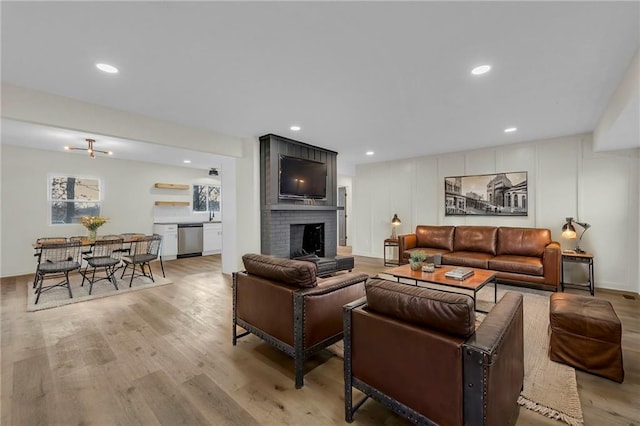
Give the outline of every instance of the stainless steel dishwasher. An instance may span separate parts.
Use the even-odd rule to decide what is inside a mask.
[[[203,249],[203,227],[202,223],[187,223],[183,224],[178,224],[178,250],[177,257],[179,258],[195,256],[201,256]]]

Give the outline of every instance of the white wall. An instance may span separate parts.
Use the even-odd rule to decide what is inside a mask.
[[[109,158],[92,159],[87,156],[25,148],[9,145],[2,145],[1,194],[2,215],[1,220],[1,240],[2,254],[0,266],[0,276],[9,276],[33,273],[35,264],[31,245],[37,237],[83,235],[88,233],[81,225],[48,225],[47,178],[50,173],[56,173],[87,176],[100,178],[103,186],[102,216],[109,218],[109,222],[99,229],[100,234],[131,232],[152,233],[154,217],[159,212],[153,203],[158,200],[189,199],[190,191],[171,192],[154,188],[155,182],[191,184],[214,180],[207,177],[207,171]],[[235,203],[232,196],[236,191],[234,187],[224,190],[234,182],[225,182],[223,177],[223,194],[222,206],[224,211],[228,211],[231,218],[235,217]],[[235,228],[224,223],[223,235],[235,240]],[[229,273],[235,270],[235,264],[230,264]],[[187,215],[189,208],[178,207]]]
[[[639,225],[638,214],[640,154],[639,149],[604,153],[593,153],[591,134],[586,134],[478,150],[357,166],[353,184],[353,254],[382,258],[383,254],[383,240],[389,235],[391,218],[395,212],[403,222],[398,229],[399,234],[411,232],[420,224],[487,225],[516,226],[550,228],[554,239],[562,244],[563,248],[574,248],[575,241],[561,239],[561,228],[567,215],[592,224],[582,241],[582,248],[595,254],[596,286],[640,293],[638,260],[639,256]],[[528,171],[529,216],[523,217],[502,217],[482,216],[472,217],[444,216],[444,177],[517,171]]]

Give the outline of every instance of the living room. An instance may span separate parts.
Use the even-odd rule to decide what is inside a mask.
[[[474,39],[462,29],[471,19],[463,18],[461,22],[435,19],[442,12],[449,18],[465,10],[447,11],[446,3],[414,4],[419,13],[394,8],[388,4],[379,4],[370,24],[363,24],[359,34],[372,38],[369,44],[358,37],[355,23],[368,12],[353,3],[340,13],[317,5],[226,5],[220,10],[206,9],[223,34],[195,32],[194,40],[213,40],[207,49],[227,52],[215,79],[202,70],[216,70],[212,63],[196,63],[197,46],[172,41],[168,36],[157,46],[150,41],[154,36],[136,38],[135,20],[147,13],[143,5],[3,4],[2,264],[3,321],[19,320],[19,333],[36,333],[20,344],[18,335],[6,336],[13,344],[8,362],[24,360],[30,350],[42,347],[59,351],[55,357],[82,345],[75,340],[68,349],[52,349],[55,340],[47,332],[64,332],[38,322],[37,331],[28,331],[32,314],[24,312],[24,290],[15,290],[16,283],[26,283],[35,266],[31,244],[40,236],[76,235],[86,232],[80,225],[60,229],[47,221],[47,176],[58,172],[101,176],[108,184],[102,213],[110,219],[103,232],[153,231],[154,202],[164,197],[149,191],[155,182],[208,183],[207,168],[150,163],[144,159],[92,158],[69,154],[59,147],[32,147],[5,133],[5,123],[27,124],[188,150],[196,155],[218,157],[222,190],[223,254],[209,259],[182,259],[168,263],[170,272],[182,287],[193,280],[194,292],[203,292],[211,300],[229,296],[230,274],[243,269],[243,253],[260,253],[259,136],[271,132],[338,152],[338,184],[347,189],[347,236],[357,269],[374,275],[382,270],[383,241],[391,235],[391,218],[396,214],[403,221],[395,230],[398,234],[413,232],[418,225],[491,225],[551,229],[552,239],[573,250],[577,241],[560,236],[567,216],[591,225],[579,245],[594,255],[596,294],[639,296],[640,293],[640,143],[638,133],[638,24],[623,18],[637,12],[637,3],[560,6],[548,37],[559,37],[553,63],[540,50],[554,50],[548,40],[524,43],[531,35],[528,24],[514,43],[531,49],[531,61],[509,60],[509,49],[501,50],[495,63],[485,45],[483,53],[471,52],[478,44],[454,43],[444,72],[427,83],[418,77],[430,67],[439,68],[440,52],[449,48],[433,34],[449,26],[460,32],[451,39]],[[261,423],[302,422],[304,407],[296,399],[290,382],[281,380],[277,373],[290,379],[290,360],[257,342],[235,355],[229,341],[230,299],[215,305],[222,312],[205,314],[206,322],[215,319],[221,330],[208,342],[223,346],[221,363],[235,372],[231,379],[218,376],[219,397],[245,386],[240,404],[252,400],[247,395],[263,391],[274,381],[292,395],[282,404],[284,412],[294,406],[297,417],[269,413],[267,402],[251,413]],[[444,178],[526,171],[528,181],[528,215],[516,216],[452,216],[446,214]],[[286,22],[289,15],[299,18],[288,31],[305,33],[306,25],[323,34],[322,17],[339,16],[324,38],[289,41],[286,31],[257,42],[264,29],[258,22],[233,31],[223,18],[267,14],[274,22]],[[141,48],[149,49],[149,59],[177,57],[186,46],[195,46],[186,69],[178,65],[165,73],[132,72]],[[545,23],[553,5],[519,11],[516,4],[503,4],[504,12],[476,9],[491,26],[501,17],[519,16],[518,23]],[[159,23],[208,28],[198,15],[195,4],[181,10],[176,3],[160,7]],[[396,50],[398,39],[432,40],[430,48],[412,41],[407,57],[432,49],[433,60],[398,62],[422,70],[415,73],[397,69],[383,56],[402,57]],[[291,61],[303,76],[273,79],[281,71],[275,54],[309,46],[312,53]],[[237,93],[237,99],[218,88],[208,92],[185,87],[185,80],[224,81]],[[87,71],[101,54],[122,68],[119,76],[106,78],[94,70]],[[331,372],[332,391],[341,373],[342,365],[334,359],[312,374],[311,383],[323,383],[322,374]],[[116,44],[105,36],[93,41],[89,34],[106,33],[112,22],[121,22],[122,31]],[[250,372],[268,383],[250,385],[234,363],[246,361]],[[628,363],[624,390],[637,385],[637,360]],[[488,59],[494,67],[486,76],[472,76],[470,66]],[[506,66],[538,68],[520,78],[505,77]],[[367,421],[398,420],[379,408],[368,409]],[[223,39],[234,33],[250,50],[225,48]],[[66,311],[78,322],[90,313],[90,307],[75,306]],[[165,304],[172,297],[164,290],[160,299],[152,298],[172,315],[187,303],[171,308]],[[261,373],[255,355],[271,360],[275,370]],[[98,316],[105,318],[123,307],[107,301]],[[424,122],[410,131],[397,119],[397,109],[405,113],[408,123]],[[382,31],[386,11],[394,23],[395,37]],[[568,273],[573,279],[585,279],[584,268],[571,264]],[[310,55],[325,58],[323,67],[303,66]],[[184,383],[190,373],[173,372],[168,383]],[[637,328],[637,316],[623,319],[624,332]],[[129,55],[119,54],[116,45],[136,44]],[[65,311],[40,316],[44,320],[64,320]],[[637,334],[624,336],[637,357]],[[278,86],[286,95],[276,101],[272,92],[265,89]],[[279,114],[264,101],[290,106]],[[97,52],[79,54],[76,48],[102,46]],[[585,414],[585,423],[595,423],[603,414]],[[66,24],[59,28],[46,24],[54,16]],[[47,62],[62,70],[49,75],[44,71]],[[516,24],[505,24],[501,31],[519,32]],[[546,75],[547,68],[566,67],[554,76]],[[122,303],[148,303],[152,295]],[[250,70],[263,63],[266,77]],[[434,28],[418,31],[420,18]],[[3,384],[3,405],[12,391]],[[206,288],[205,275],[221,295]],[[429,99],[434,103],[425,108],[415,99]],[[353,49],[338,49],[343,37]],[[204,362],[212,371],[221,368],[205,358]],[[601,70],[575,71],[605,63]],[[320,402],[310,410],[317,415],[324,407]],[[185,289],[176,294],[184,302],[189,296]],[[198,105],[203,99],[218,99],[218,103]],[[517,126],[516,132],[504,133],[503,126]],[[342,421],[334,412],[324,421]],[[237,117],[253,116],[251,126]],[[590,392],[600,389],[597,380],[591,382]],[[403,18],[413,30],[401,31]],[[492,35],[492,44],[509,37]],[[163,34],[154,24],[148,34]],[[323,80],[322,71],[338,77]],[[72,66],[63,57],[77,57]],[[144,350],[158,346],[142,342]],[[199,309],[207,309],[203,302],[194,302]],[[204,343],[196,349],[208,353]],[[118,389],[127,382],[119,377]],[[575,48],[575,58],[566,49]]]

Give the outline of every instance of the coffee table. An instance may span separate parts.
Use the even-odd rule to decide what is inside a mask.
[[[432,273],[422,272],[421,270],[413,271],[408,263],[394,268],[386,269],[383,273],[391,275],[400,283],[400,279],[414,280],[416,287],[419,282],[455,288],[461,290],[471,290],[473,293],[474,309],[479,312],[485,312],[476,310],[476,298],[477,292],[483,288],[486,284],[493,282],[494,286],[494,303],[497,303],[497,273],[493,271],[473,268],[468,268],[474,270],[474,275],[463,280],[450,279],[445,276],[446,272],[458,267],[455,266],[444,266],[437,268]]]

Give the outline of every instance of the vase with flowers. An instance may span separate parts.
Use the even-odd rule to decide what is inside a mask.
[[[83,216],[81,220],[82,225],[88,229],[89,233],[88,238],[90,242],[95,242],[97,235],[97,229],[106,223],[107,219],[103,217],[97,216]]]

